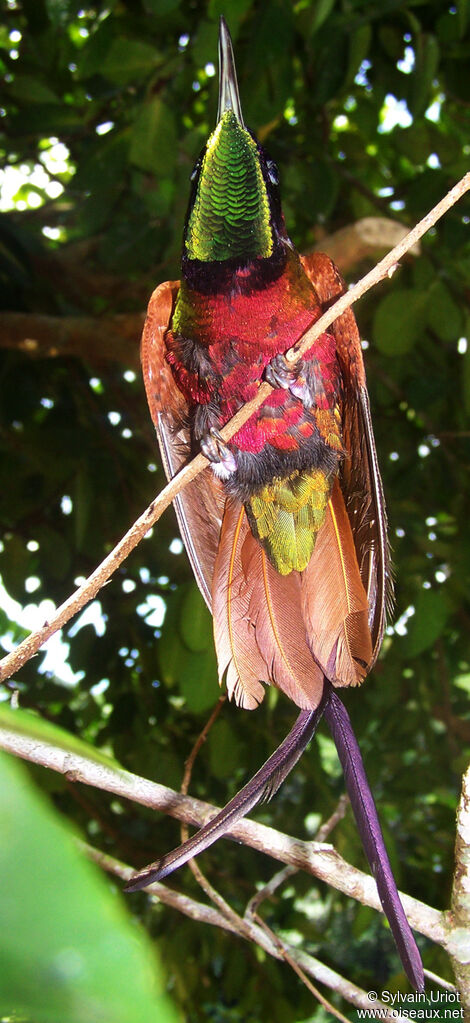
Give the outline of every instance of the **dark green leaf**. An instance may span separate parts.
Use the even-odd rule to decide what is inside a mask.
[[[310,26],[312,35],[320,28],[329,16],[335,5],[335,0],[319,0],[314,6]]]
[[[463,320],[461,311],[453,299],[449,289],[441,280],[434,282],[429,291],[428,324],[441,340],[446,342],[457,341],[463,328]]]
[[[162,176],[171,174],[176,159],[176,132],[174,118],[172,112],[159,98],[155,98],[143,106],[133,126],[131,137],[130,158],[132,162],[143,169]]]
[[[400,642],[400,650],[403,657],[412,658],[417,656],[434,644],[437,639],[441,636],[449,614],[449,605],[445,593],[442,588],[437,590],[429,589],[423,589],[419,594],[415,602],[415,613],[409,620],[407,626],[407,634]]]
[[[23,767],[2,754],[0,761],[1,776],[0,797],[2,828],[0,839],[0,895],[4,933],[0,955],[0,999],[3,1013],[30,1017],[40,1023],[89,1023],[90,1018],[108,1023],[134,1023],[136,1017],[144,1023],[173,1021],[177,1018],[163,991],[162,979],[149,944],[128,918],[121,903],[98,872],[80,854],[70,833],[31,784]]]
[[[157,66],[159,56],[154,47],[139,40],[131,40],[123,38],[115,38],[112,43],[101,65],[101,73],[112,81],[119,85],[123,85],[145,76]]]
[[[393,291],[380,302],[374,317],[373,328],[374,343],[380,351],[389,356],[401,355],[411,350],[422,334],[426,321],[428,305],[427,292],[415,289]]]
[[[8,93],[13,99],[22,103],[37,103],[46,104],[59,102],[58,97],[49,86],[40,80],[27,76],[16,75],[11,83],[8,87]]]
[[[427,33],[421,33],[417,41],[416,48],[416,61],[415,72],[411,80],[410,110],[416,118],[423,113],[430,102],[430,94],[439,60],[439,45],[435,36]]]
[[[228,722],[224,719],[219,719],[211,730],[208,741],[210,754],[211,770],[214,776],[221,779],[229,777],[240,762],[240,745]]]
[[[179,624],[180,635],[189,649],[195,652],[204,651],[210,647],[213,641],[212,622],[211,616],[196,584],[192,584],[188,589],[181,606]]]

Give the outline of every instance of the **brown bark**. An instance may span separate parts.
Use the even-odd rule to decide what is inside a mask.
[[[32,313],[5,312],[0,315],[0,347],[20,350],[33,357],[44,358],[63,356],[78,357],[96,367],[113,360],[129,368],[136,368],[139,364],[139,343],[144,321],[144,312],[113,315],[104,315],[100,317],[76,316],[57,317]]]
[[[453,887],[451,925],[447,942],[447,948],[450,953],[464,1011],[470,1014],[470,766],[463,777],[461,799],[457,814],[457,827],[455,857],[456,862]]]

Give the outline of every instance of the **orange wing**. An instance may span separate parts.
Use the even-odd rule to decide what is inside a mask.
[[[186,424],[188,408],[185,399],[175,383],[171,369],[166,360],[165,336],[168,329],[180,282],[166,282],[158,287],[151,296],[141,342],[141,360],[147,399],[156,431],[165,472],[168,479],[172,478],[191,457],[189,431]],[[174,502],[180,530],[199,588],[211,611],[212,580],[225,500],[222,486],[208,467],[178,495]]]
[[[393,602],[393,587],[387,531],[387,522],[383,491],[375,447],[360,337],[353,311],[349,309],[335,320],[331,328],[335,336],[344,384],[344,404],[342,428],[343,443],[347,453],[340,470],[340,483],[350,524],[361,576],[367,595],[369,610],[369,625],[372,636],[372,652],[367,671],[372,668],[377,658],[382,641],[386,614]],[[317,252],[301,258],[304,268],[325,310],[346,291],[345,284],[337,268],[328,256]]]

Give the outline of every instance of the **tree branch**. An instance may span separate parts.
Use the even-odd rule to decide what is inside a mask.
[[[118,362],[127,367],[137,369],[139,365],[139,351],[137,339],[141,334],[145,318],[143,313],[105,315],[101,317],[79,316],[51,316],[34,313],[4,312],[0,314],[0,348],[14,348],[31,356],[41,358],[64,356],[74,356],[79,357],[98,367],[111,361]]]
[[[457,828],[455,858],[456,862],[452,898],[452,928],[448,941],[448,951],[451,956],[454,970],[465,1010],[470,1013],[470,765],[463,777],[461,798],[457,814]]]
[[[160,883],[154,883],[146,890],[154,902],[160,902],[199,922],[220,928],[256,944],[272,957],[279,960],[286,959],[283,949],[287,952],[289,958],[296,967],[331,989],[355,1006],[369,1010],[386,1010],[387,1015],[380,1015],[381,1019],[407,1022],[410,1018],[394,1010],[393,1016],[385,1004],[376,999],[371,1002],[367,993],[312,956],[284,942],[279,948],[275,935],[268,933],[254,921],[241,920],[236,914],[228,919],[216,909],[201,903]],[[128,882],[133,874],[133,869],[82,841],[78,841],[78,845],[91,860],[103,869]],[[237,919],[242,926],[238,926]]]
[[[84,359],[92,366],[98,368],[110,362],[117,362],[127,367],[137,369],[139,365],[139,351],[137,340],[141,334],[145,318],[145,313],[133,312],[112,315],[106,312],[97,316],[82,315],[64,316],[46,315],[35,312],[20,312],[0,311],[0,348],[15,349],[36,358],[51,358],[59,356],[74,356]],[[67,246],[60,254],[41,262],[35,268],[38,275],[54,279],[60,292],[65,293],[71,304],[76,305],[85,297],[100,295],[112,309],[117,297],[137,301],[140,296],[129,293],[129,281],[84,270],[90,257],[90,244]],[[375,257],[398,243],[407,233],[404,225],[388,217],[365,217],[325,237],[314,247],[330,256],[345,276],[359,263]],[[413,255],[419,254],[419,247],[414,246],[410,251]]]
[[[395,246],[407,236],[408,230],[403,224],[396,220],[386,217],[365,217],[321,239],[314,245],[314,250],[326,253],[336,264],[344,276],[360,263]],[[420,255],[420,247],[417,243],[409,251],[411,255],[416,256]]]
[[[44,643],[87,603],[94,598],[104,584],[122,563],[181,490],[202,471],[208,462],[200,453],[172,479],[93,573],[88,578],[57,610],[49,622],[28,637],[11,653],[0,661],[0,681],[5,681],[39,650]],[[331,307],[302,337],[287,355],[293,364],[310,348],[316,339],[331,326],[334,320],[377,283],[394,272],[398,262],[437,221],[470,189],[470,171],[447,194],[406,236],[384,259]],[[255,398],[243,406],[220,432],[224,440],[229,440],[258,408],[273,389],[265,381],[260,387]]]
[[[0,748],[32,762],[56,771],[66,776],[69,781],[85,783],[164,813],[198,827],[203,826],[218,810],[211,805],[189,796],[184,796],[169,788],[128,772],[103,758],[87,756],[67,750],[35,736],[20,734],[5,726],[0,726]],[[346,862],[331,845],[302,841],[250,820],[243,820],[227,832],[227,836],[279,861],[305,871],[360,902],[382,912],[374,879]],[[448,933],[446,915],[407,895],[400,894],[411,927],[447,948]]]

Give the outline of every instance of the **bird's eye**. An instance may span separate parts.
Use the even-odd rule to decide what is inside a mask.
[[[199,172],[200,166],[201,161],[198,159],[191,173],[190,177],[190,181],[192,181],[193,182],[196,178]]]
[[[267,169],[269,178],[272,184],[277,185],[279,184],[279,174],[277,166],[272,160],[267,160]]]

